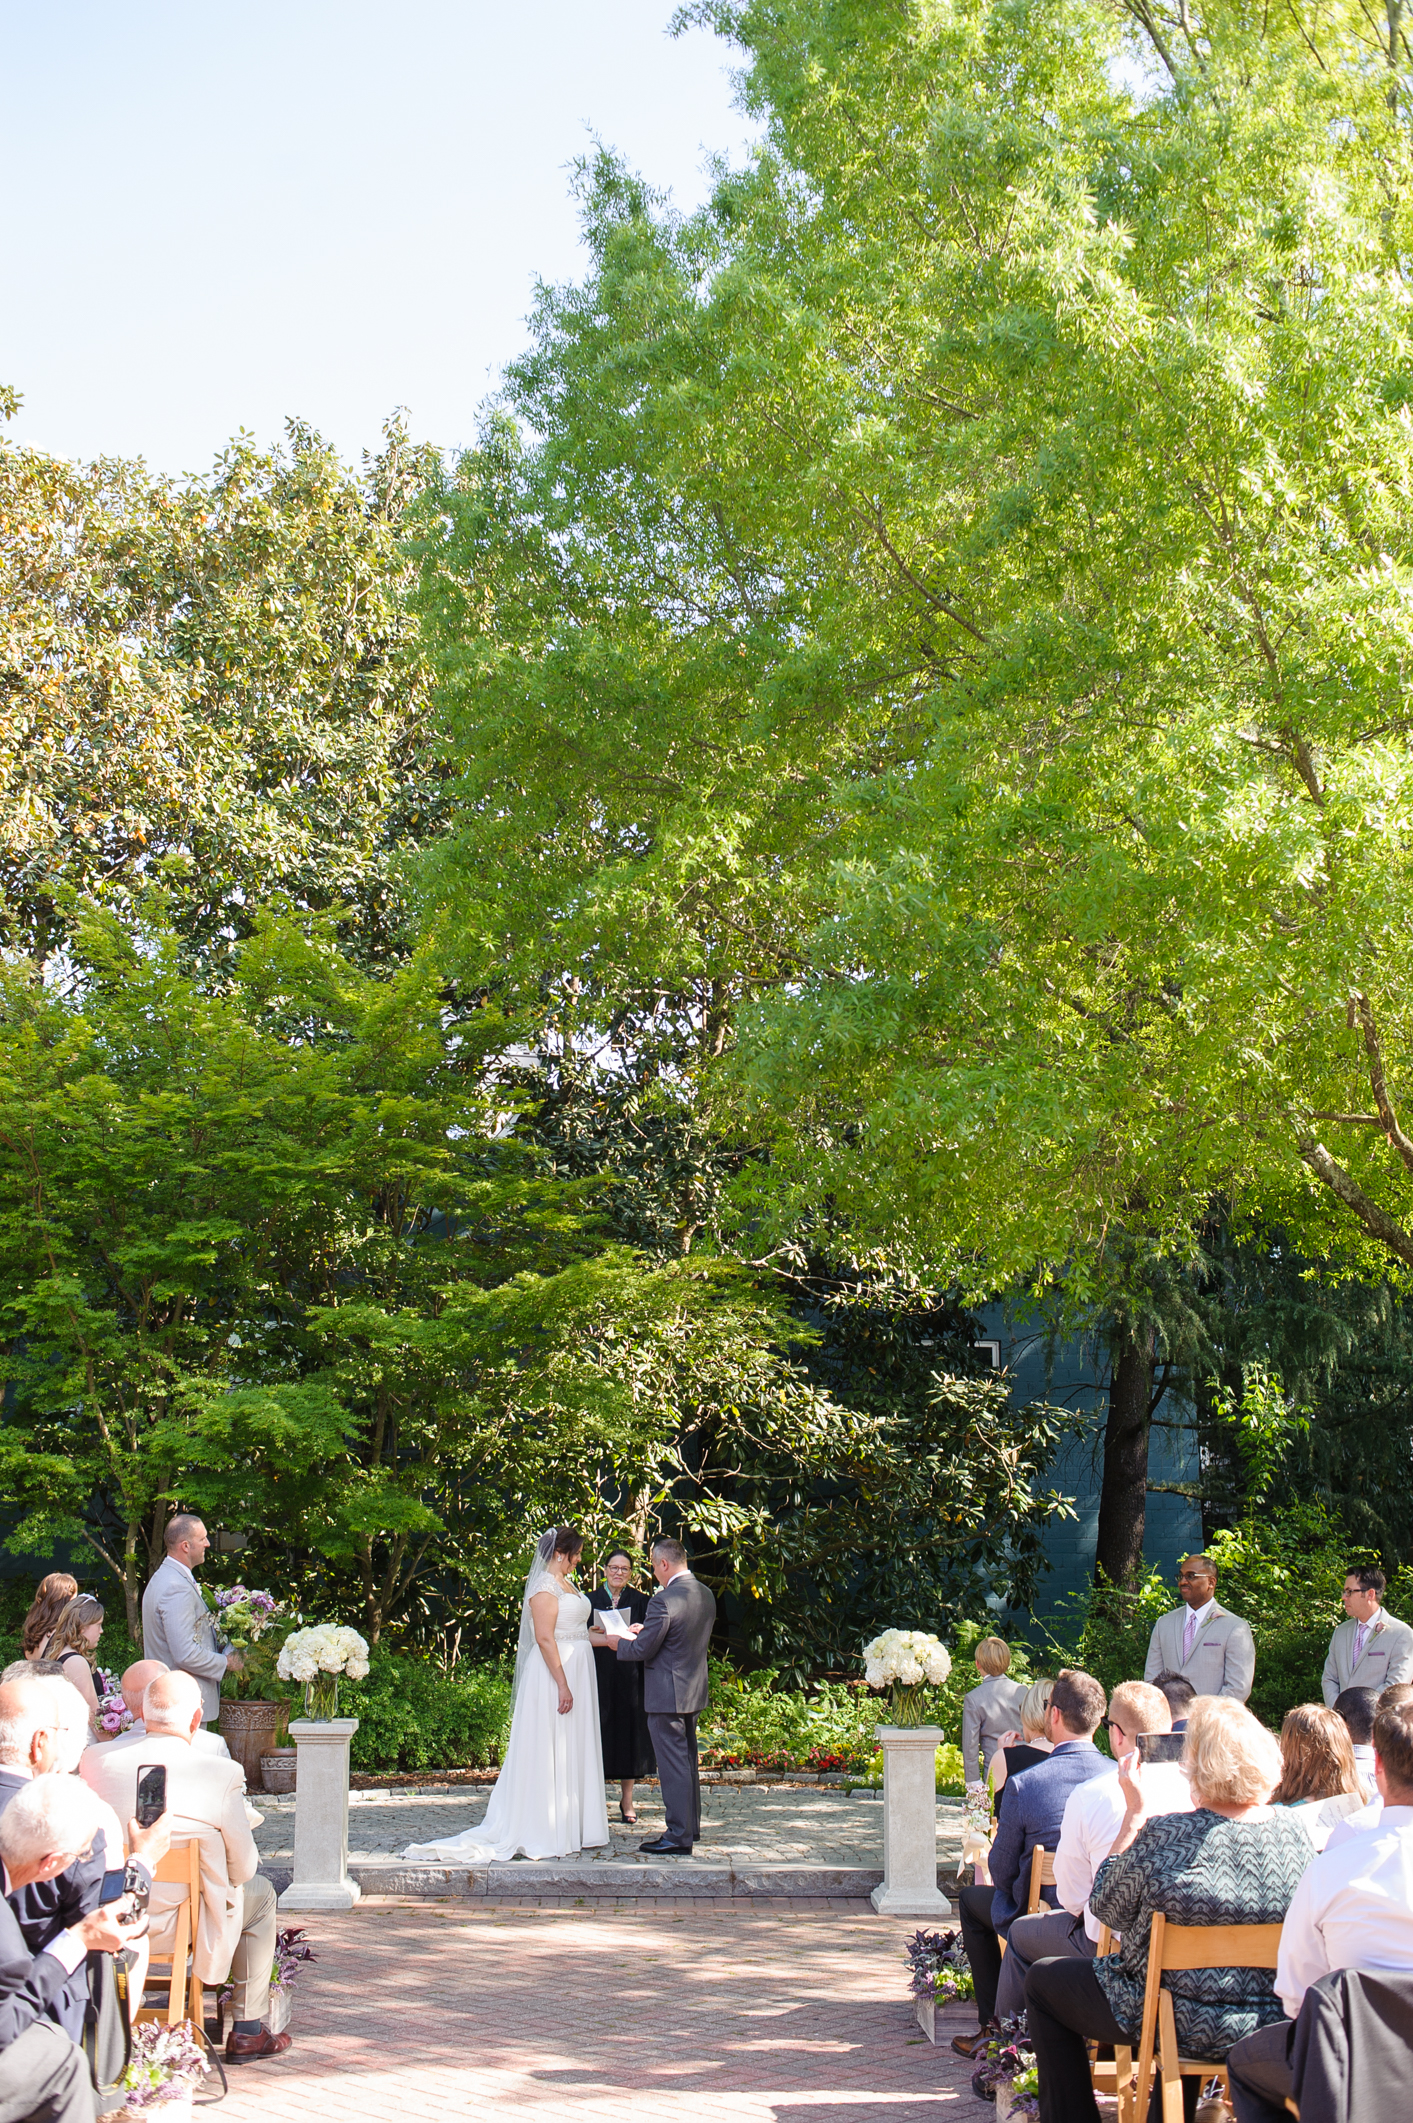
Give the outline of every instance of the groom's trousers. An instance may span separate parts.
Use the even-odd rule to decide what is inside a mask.
[[[666,1819],[668,1840],[689,1847],[700,1837],[700,1793],[697,1740],[697,1713],[647,1713],[647,1723],[655,1752]]]

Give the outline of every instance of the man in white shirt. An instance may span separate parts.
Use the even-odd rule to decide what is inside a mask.
[[[1003,2017],[1023,2011],[1025,1977],[1034,1961],[1052,1957],[1094,1958],[1100,1930],[1087,1905],[1096,1869],[1110,1853],[1125,1818],[1125,1803],[1119,1780],[1117,1761],[1134,1752],[1140,1734],[1172,1731],[1171,1708],[1161,1691],[1145,1682],[1122,1683],[1112,1694],[1106,1724],[1115,1767],[1072,1790],[1065,1804],[1055,1856],[1055,1885],[1061,1908],[1015,1918],[1010,1927],[997,1992],[997,2015]],[[1192,1810],[1191,1788],[1176,1762],[1144,1764],[1141,1772],[1147,1815]]]
[[[1378,1707],[1378,1698],[1373,1690],[1361,1687],[1351,1687],[1340,1691],[1332,1707],[1345,1726],[1350,1738],[1357,1772],[1365,1788],[1366,1798],[1372,1799],[1375,1792],[1372,1726]]]
[[[1297,2017],[1309,1986],[1333,1970],[1407,1974],[1413,1971],[1413,1705],[1403,1704],[1380,1710],[1373,1727],[1376,1778],[1383,1809],[1376,1825],[1350,1834],[1315,1857],[1300,1881],[1283,1925],[1275,1988],[1288,2017],[1238,2042],[1227,2057],[1237,2123],[1262,2123],[1285,2116],[1284,2101],[1293,2091],[1289,2061]]]

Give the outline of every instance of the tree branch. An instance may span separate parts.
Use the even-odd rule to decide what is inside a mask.
[[[1368,1198],[1350,1174],[1334,1160],[1323,1144],[1307,1138],[1297,1142],[1299,1155],[1322,1181],[1356,1217],[1372,1237],[1405,1262],[1413,1265],[1413,1236]]]
[[[1359,993],[1350,1004],[1351,1022],[1356,1018],[1362,1031],[1369,1067],[1370,1081],[1380,1125],[1407,1169],[1413,1172],[1413,1142],[1402,1130],[1387,1091],[1381,1047],[1371,1007],[1366,996]]]

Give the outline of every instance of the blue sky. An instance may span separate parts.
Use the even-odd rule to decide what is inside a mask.
[[[414,433],[448,446],[466,441],[498,369],[522,347],[535,277],[561,281],[582,269],[567,166],[597,135],[685,206],[704,195],[707,153],[743,154],[751,127],[733,105],[732,52],[702,32],[669,39],[670,0],[522,0],[519,8],[473,0],[123,0],[0,0],[0,190],[6,202],[0,374],[26,401],[9,435],[66,456],[139,455],[164,472],[203,470],[239,427],[272,441],[288,414],[308,419],[350,456],[375,442],[391,409],[406,406]]]

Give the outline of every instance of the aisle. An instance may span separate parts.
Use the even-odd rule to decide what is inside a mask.
[[[282,2063],[234,2071],[226,2123],[441,2123],[441,2119],[565,2114],[638,2123],[687,2123],[710,2112],[748,2123],[918,2123],[943,2111],[979,2123],[995,2112],[972,2100],[965,2066],[922,2039],[906,2000],[902,1941],[913,1928],[847,1907],[772,1903],[709,1910],[659,1903],[649,1910],[363,1906],[346,1917],[309,1920],[320,1962],[306,1972],[293,2028],[297,2044]]]

